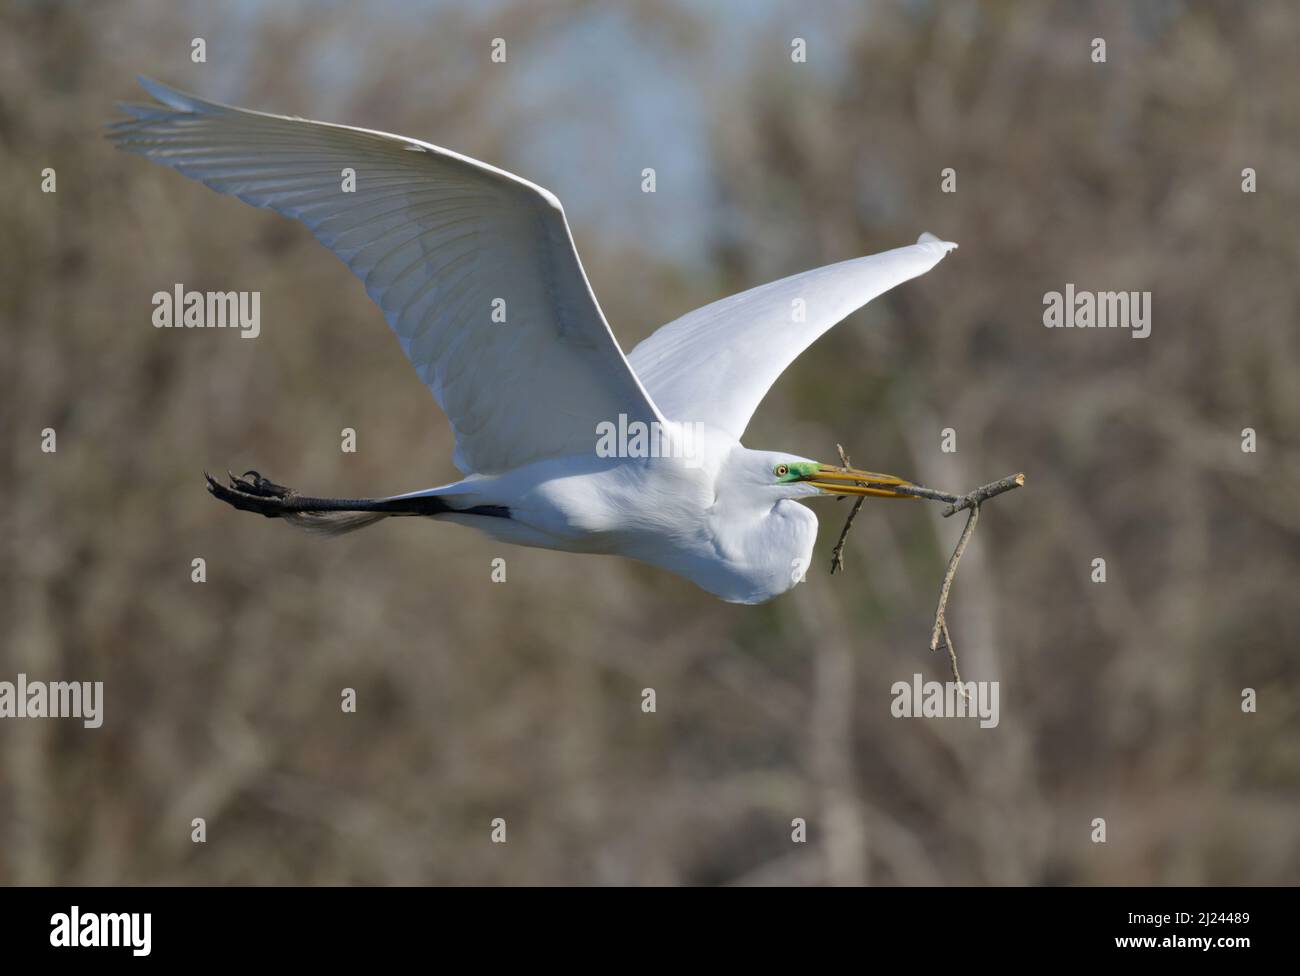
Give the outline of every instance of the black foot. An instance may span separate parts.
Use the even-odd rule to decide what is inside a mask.
[[[269,518],[281,517],[286,510],[288,500],[295,494],[292,490],[263,478],[257,471],[246,471],[244,477],[237,477],[228,472],[230,485],[223,485],[205,472],[209,492],[219,499],[240,510],[259,513]]]

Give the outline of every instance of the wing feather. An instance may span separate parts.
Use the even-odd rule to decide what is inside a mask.
[[[631,352],[628,359],[659,409],[673,422],[704,422],[740,439],[755,410],[777,378],[808,346],[845,317],[884,292],[931,269],[955,245],[924,233],[916,244],[800,273],[720,300],[689,313],[658,329]]]
[[[447,415],[456,437],[455,463],[463,472],[497,473],[544,458],[592,452],[600,421],[662,419],[618,346],[585,276],[559,201],[547,191],[502,170],[426,143],[392,134],[251,111],[209,102],[141,77],[140,83],[160,104],[122,104],[129,118],[111,125],[109,136],[116,144],[253,205],[271,209],[302,222],[359,277],[397,335],[406,355]],[[356,171],[356,192],[342,192],[342,169]],[[492,322],[493,300],[504,299],[506,322]]]

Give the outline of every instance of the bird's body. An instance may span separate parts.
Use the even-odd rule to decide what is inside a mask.
[[[306,498],[259,477],[208,482],[211,492],[234,506],[333,534],[394,516],[418,516],[472,526],[503,542],[573,552],[622,555],[674,572],[727,601],[756,604],[784,592],[804,577],[816,537],[818,520],[800,500],[837,495],[896,497],[901,478],[823,465],[788,453],[749,450],[739,440],[766,390],[801,351],[846,315],[889,288],[927,271],[955,246],[924,234],[917,244],[809,271],[715,302],[662,327],[624,357],[587,283],[558,200],[542,188],[464,156],[399,136],[220,106],[141,79],[161,105],[124,105],[132,119],[115,124],[112,137],[121,147],[164,163],[219,190],[301,220],[363,280],[417,371],[447,414],[456,435],[455,463],[468,477],[438,488],[377,499]],[[658,452],[602,440],[615,423],[622,432],[628,422],[659,432]],[[349,169],[357,188],[345,190],[338,177]]]
[[[597,458],[590,455],[550,459],[497,476],[479,477],[404,497],[438,496],[457,509],[496,505],[508,510],[508,517],[488,518],[452,511],[433,517],[474,527],[495,539],[512,544],[590,554],[617,554],[674,572],[730,602],[758,603],[784,592],[800,580],[809,563],[817,532],[817,518],[793,497],[799,494],[818,495],[818,490],[786,485],[763,492],[759,479],[781,461],[804,460],[747,449],[715,431],[707,439],[700,464],[686,458]]]

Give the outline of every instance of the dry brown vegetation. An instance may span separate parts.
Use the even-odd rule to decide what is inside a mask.
[[[813,26],[779,7],[738,52],[723,19],[672,3],[633,7],[667,74],[696,79],[723,56],[742,66],[700,93],[718,180],[704,265],[642,249],[673,217],[670,180],[647,205],[632,174],[602,173],[600,147],[574,146],[600,206],[625,209],[631,232],[618,239],[574,226],[592,282],[625,347],[688,308],[791,272],[909,242],[926,228],[962,245],[937,270],[872,304],[812,349],[773,390],[745,441],[832,461],[842,441],[860,465],[959,490],[1023,469],[1030,484],[984,514],[948,611],[968,679],[1001,681],[1001,725],[893,719],[889,686],[918,672],[943,680],[947,661],[927,649],[936,585],[961,523],[930,505],[868,504],[849,542],[845,577],[824,570],[844,509],[828,503],[809,583],[759,609],[724,605],[676,578],[623,561],[501,548],[463,529],[398,521],[327,543],[216,504],[203,490],[201,470],[254,467],[294,487],[337,496],[403,491],[452,479],[450,433],[359,284],[301,228],[112,150],[99,133],[138,72],[246,105],[411,133],[555,184],[517,151],[518,91],[486,62],[489,38],[507,35],[519,57],[544,58],[594,11],[587,4],[510,4],[488,19],[436,10],[400,24],[345,4],[259,15],[238,55],[223,50],[220,4],[10,3],[0,8],[1,319],[0,675],[105,680],[104,728],[48,721],[0,722],[0,881],[12,883],[1112,883],[1293,882],[1300,878],[1300,741],[1297,703],[1300,443],[1300,110],[1295,71],[1300,12],[1286,1],[1246,4],[961,3],[824,7]],[[262,291],[263,337],[151,329],[150,294],[173,285]],[[1043,329],[1042,294],[1065,285],[1153,292],[1152,337]],[[817,25],[838,58],[833,72],[791,65],[788,39]],[[210,65],[189,64],[188,40],[208,37]],[[547,113],[598,111],[601,90],[586,104],[542,104]],[[1108,38],[1108,64],[1088,61],[1089,39]],[[489,843],[491,818],[508,819],[509,844]],[[340,714],[340,688],[358,690],[359,714]],[[507,557],[509,583],[490,583],[489,561]],[[344,426],[359,431],[360,453],[339,453]],[[44,166],[58,169],[58,194],[38,192]],[[194,816],[208,818],[207,845],[189,843]],[[808,819],[809,843],[790,843],[793,817]],[[939,452],[942,428],[958,429],[958,453]],[[1090,843],[1092,818],[1107,818],[1108,844]],[[958,193],[938,191],[944,166],[958,170]],[[190,582],[192,557],[207,558],[209,582]],[[1258,169],[1259,193],[1240,192],[1245,166]],[[1240,711],[1242,688],[1258,690],[1258,714]],[[39,452],[45,426],[58,430],[57,454]],[[1258,430],[1258,454],[1239,450],[1245,426]],[[644,687],[657,689],[658,713],[641,714]],[[1108,583],[1089,581],[1096,556],[1107,559]]]

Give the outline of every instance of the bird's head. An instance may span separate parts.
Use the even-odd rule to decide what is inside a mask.
[[[896,490],[901,486],[911,486],[910,482],[891,475],[826,464],[776,452],[756,452],[750,452],[745,464],[747,479],[751,485],[768,489],[778,497],[796,499],[833,496],[912,498],[910,494]]]
[[[708,529],[698,557],[674,561],[671,567],[727,601],[747,603],[762,602],[790,589],[804,578],[811,561],[818,526],[817,516],[807,506],[792,503],[818,497],[913,497],[897,489],[910,483],[888,475],[831,465],[779,452],[756,451],[735,445],[713,483],[712,501],[705,510]]]

